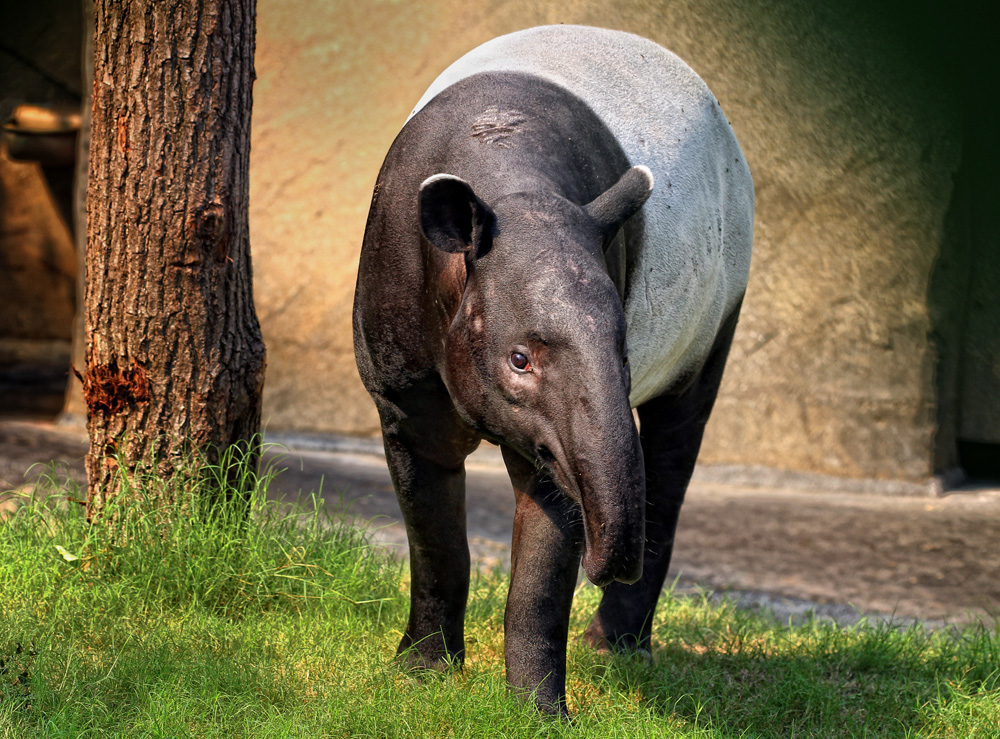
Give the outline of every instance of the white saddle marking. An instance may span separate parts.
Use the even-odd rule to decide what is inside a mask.
[[[713,95],[699,76],[676,55],[651,41],[629,33],[582,26],[561,25],[534,28],[499,37],[471,51],[444,71],[421,98],[411,116],[441,91],[464,78],[484,71],[529,73],[563,87],[589,105],[617,139],[632,164],[647,165],[657,184],[642,210],[643,228],[639,238],[625,245],[621,238],[608,254],[608,270],[623,296],[632,379],[631,404],[635,407],[665,391],[684,372],[699,365],[708,354],[720,324],[742,299],[747,283],[752,243],[754,195],[751,174],[730,126]]]

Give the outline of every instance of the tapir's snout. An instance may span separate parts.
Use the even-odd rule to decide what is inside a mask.
[[[600,587],[604,587],[614,581],[622,582],[628,584],[636,582],[642,576],[643,560],[643,545],[628,547],[628,551],[609,551],[612,547],[602,546],[592,546],[588,544],[584,553],[582,564],[587,578],[594,584]]]
[[[627,418],[623,418],[615,434],[599,439],[594,453],[587,455],[587,461],[576,465],[575,476],[583,517],[585,544],[582,566],[589,580],[601,588],[615,581],[631,583],[641,578],[645,543],[645,479],[642,452],[637,431],[626,405]]]
[[[575,454],[563,454],[558,445],[554,445],[552,461],[546,466],[561,489],[581,507],[584,538],[583,568],[588,579],[597,586],[603,587],[614,581],[633,583],[641,577],[645,544],[645,479],[642,452],[637,431],[628,410],[627,425],[619,433],[590,435],[585,444],[577,436]]]
[[[585,549],[582,564],[587,579],[601,588],[615,581],[632,584],[642,576],[645,536],[644,507],[645,491],[641,479],[637,490],[635,486],[600,496],[584,496]]]

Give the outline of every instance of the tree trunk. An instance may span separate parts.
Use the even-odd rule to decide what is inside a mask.
[[[226,446],[245,440],[256,454],[266,354],[252,300],[252,275],[248,231],[248,174],[255,32],[255,0],[96,0],[92,124],[89,172],[85,308],[87,347],[83,384],[91,446],[86,463],[89,483],[88,514],[97,517],[117,492],[121,474],[152,469],[164,477],[174,475],[184,455],[194,450],[212,459]]]

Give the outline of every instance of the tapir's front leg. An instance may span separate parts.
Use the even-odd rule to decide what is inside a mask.
[[[436,668],[451,662],[461,664],[464,658],[464,616],[468,592],[470,560],[466,535],[464,468],[450,468],[423,457],[395,440],[386,438],[387,459],[396,484],[399,503],[407,529],[411,578],[411,597],[408,623],[398,649],[414,665]]]
[[[461,664],[464,657],[464,617],[469,585],[470,561],[466,531],[464,458],[478,443],[479,439],[458,420],[450,403],[442,395],[440,404],[434,404],[435,388],[424,389],[408,404],[379,404],[387,460],[407,530],[411,579],[411,602],[408,623],[398,651],[406,654],[409,663],[424,667],[440,668],[449,663]]]
[[[503,455],[516,494],[516,509],[512,545],[511,582],[505,613],[505,658],[508,681],[515,691],[526,696],[533,692],[536,705],[544,712],[565,714],[566,653],[569,618],[583,548],[583,529],[579,510],[547,477],[516,452],[503,446]]]

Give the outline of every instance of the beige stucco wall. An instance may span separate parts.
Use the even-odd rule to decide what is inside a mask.
[[[260,0],[251,171],[251,229],[257,306],[269,352],[264,414],[268,428],[363,434],[377,433],[377,416],[354,368],[350,321],[355,272],[372,186],[385,152],[420,94],[443,68],[467,50],[497,35],[541,23],[574,22],[618,28],[649,36],[684,57],[714,91],[740,139],[755,178],[757,197],[755,253],[743,315],[721,395],[703,448],[702,461],[720,464],[755,465],[853,477],[919,480],[931,474],[936,410],[927,293],[960,154],[959,120],[947,84],[915,59],[889,17],[874,15],[865,3],[723,2],[716,0],[577,2],[418,0],[346,3],[309,0]]]

